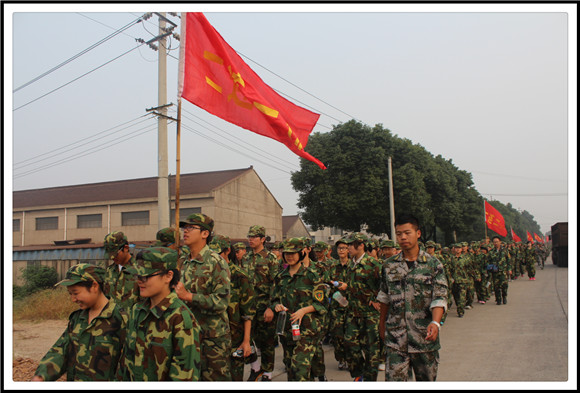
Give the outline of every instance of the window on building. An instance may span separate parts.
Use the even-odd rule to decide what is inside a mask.
[[[149,211],[137,211],[135,212],[122,212],[122,226],[149,225]]]
[[[13,232],[17,232],[20,231],[20,219],[13,219]]]
[[[92,214],[90,215],[78,215],[77,218],[77,228],[101,228],[102,226],[102,214]]]
[[[180,220],[182,220],[186,218],[190,215],[196,213],[201,213],[201,207],[195,207],[191,208],[180,208],[179,213]],[[175,226],[175,209],[171,209],[170,218],[171,222],[171,226]]]
[[[36,218],[36,230],[51,230],[58,229],[58,217],[45,217],[41,218]]]

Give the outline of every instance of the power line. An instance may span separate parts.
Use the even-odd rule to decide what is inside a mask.
[[[87,53],[93,49],[99,46],[105,42],[116,36],[125,30],[140,22],[142,20],[139,18],[131,22],[116,31],[108,36],[104,38],[68,59],[58,65],[38,76],[26,83],[13,90],[13,93],[18,91],[25,87],[26,87],[35,82],[55,71],[61,68],[65,65],[69,63]]]
[[[481,195],[498,196],[530,196],[537,197],[558,196],[566,196],[569,194],[565,193],[556,193],[536,194],[514,194],[486,193],[481,193]]]
[[[62,85],[57,88],[52,90],[45,94],[14,109],[13,108],[13,112],[26,106],[40,99],[45,97],[54,92],[72,83],[93,72],[114,61],[129,53],[143,45],[145,43],[142,43],[137,46],[114,58],[86,73]]]

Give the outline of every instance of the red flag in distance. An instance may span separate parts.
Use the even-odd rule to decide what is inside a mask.
[[[505,221],[503,217],[492,205],[485,201],[485,211],[486,221],[487,227],[500,235],[504,237],[507,236],[507,230],[505,226]]]

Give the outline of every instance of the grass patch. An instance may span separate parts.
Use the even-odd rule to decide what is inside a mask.
[[[66,288],[60,286],[53,289],[47,289],[34,293],[19,300],[15,299],[13,313],[14,320],[31,320],[35,321],[46,320],[54,320],[67,319],[70,313],[78,309],[78,306],[70,300],[70,296]]]

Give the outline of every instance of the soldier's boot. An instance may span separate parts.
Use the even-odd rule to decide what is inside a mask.
[[[507,297],[504,296],[503,299],[503,304],[507,304]]]

